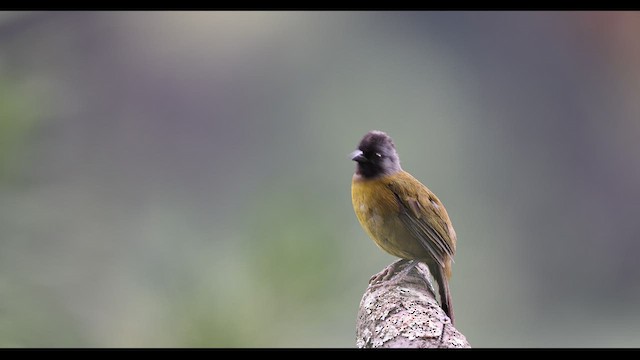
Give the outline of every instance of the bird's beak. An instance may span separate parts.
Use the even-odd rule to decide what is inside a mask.
[[[356,150],[350,154],[350,159],[359,163],[368,162],[368,159],[366,158],[361,150]]]

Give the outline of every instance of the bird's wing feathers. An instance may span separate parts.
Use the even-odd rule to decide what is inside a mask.
[[[409,231],[423,246],[433,257],[440,266],[444,266],[446,262],[447,258],[453,258],[455,249],[451,243],[444,238],[445,236],[449,237],[447,225],[443,216],[447,216],[443,209],[442,205],[437,200],[432,198],[427,192],[421,193],[409,194],[400,190],[407,188],[398,186],[394,183],[389,183],[387,186],[394,194],[399,206],[401,219]]]

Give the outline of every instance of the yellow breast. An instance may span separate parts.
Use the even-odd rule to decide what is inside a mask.
[[[408,231],[399,216],[400,208],[395,196],[389,189],[387,185],[393,175],[372,179],[363,179],[354,174],[352,181],[352,201],[355,213],[364,230],[381,249],[394,256],[407,259],[415,259],[423,257],[425,250]]]

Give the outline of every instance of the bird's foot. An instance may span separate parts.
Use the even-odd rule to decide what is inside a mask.
[[[371,277],[369,281],[369,288],[372,290],[382,285],[397,285],[402,279],[411,269],[417,265],[418,261],[412,260],[401,259],[388,266],[381,272]]]

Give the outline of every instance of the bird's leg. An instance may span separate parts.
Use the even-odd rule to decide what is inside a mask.
[[[397,271],[400,266],[409,260],[403,259],[399,259],[390,265],[386,267],[383,271],[375,275],[370,278],[369,283],[370,284],[378,283],[387,281],[391,279]]]
[[[394,284],[396,284],[410,272],[413,268],[417,268],[419,273],[422,277],[429,290],[435,295],[436,294],[435,290],[428,274],[420,270],[420,267],[416,266],[421,262],[418,260],[411,260],[411,263],[404,268],[396,277],[396,280],[394,280]]]
[[[400,259],[387,267],[381,272],[375,275],[370,279],[369,284],[369,288],[376,288],[384,284],[390,286],[396,285],[418,264],[418,260],[412,260]],[[409,262],[409,264],[404,266],[402,270],[398,272],[398,268],[400,268],[405,263]]]
[[[423,268],[419,267],[417,267],[417,271],[421,274],[428,288],[434,295],[437,294],[434,287],[432,282],[430,278],[430,272],[426,273],[428,272],[423,271]]]
[[[372,290],[382,285],[393,286],[398,285],[407,274],[418,265],[419,261],[417,260],[412,260],[400,259],[390,265],[381,272],[372,277],[369,282],[369,288]],[[428,274],[421,271],[420,267],[418,267],[418,272],[420,273],[428,288],[433,294],[437,294],[430,279]],[[396,274],[398,268],[407,262],[411,262],[406,266]]]

